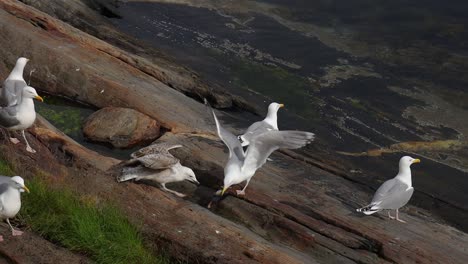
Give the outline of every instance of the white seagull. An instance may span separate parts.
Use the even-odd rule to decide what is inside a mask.
[[[278,130],[277,119],[277,113],[280,108],[284,107],[284,104],[279,104],[274,102],[269,105],[267,115],[264,120],[256,122],[249,126],[245,133],[242,135],[238,136],[239,141],[240,139],[242,147],[248,146],[254,137],[264,132],[272,130]]]
[[[124,163],[124,165],[132,165],[137,164],[137,167],[123,167],[121,174],[117,178],[118,183],[119,182],[127,181],[135,178],[135,181],[144,180],[148,180],[156,182],[160,184],[163,190],[174,194],[180,197],[185,197],[185,195],[169,189],[165,185],[166,183],[177,182],[187,180],[199,184],[199,183],[192,169],[181,165],[179,160],[169,153],[169,150],[182,147],[182,145],[154,144],[141,149],[131,154],[132,159]]]
[[[24,130],[32,126],[36,118],[36,113],[35,111],[33,99],[37,99],[43,101],[42,97],[39,96],[34,88],[29,86],[25,86],[22,90],[21,97],[20,95],[19,103],[11,106],[1,107],[0,110],[0,126],[10,131],[20,130],[27,146],[26,150],[29,152],[34,153],[36,152],[29,144],[26,138]],[[14,141],[11,142],[15,143]]]
[[[1,90],[0,91],[0,106],[2,110],[8,112],[1,115],[4,117],[0,121],[0,126],[7,128],[7,133],[10,141],[15,144],[19,143],[19,140],[10,136],[9,130],[22,130],[22,134],[27,146],[27,151],[34,153],[35,151],[29,145],[24,134],[24,130],[31,126],[34,122],[36,114],[34,109],[34,105],[31,100],[24,104],[22,104],[25,88],[29,87],[26,83],[23,77],[23,71],[29,59],[22,57],[18,58],[14,68],[4,82]],[[34,88],[31,87],[27,90],[34,90],[35,98],[43,102],[43,100],[37,93]],[[17,106],[22,105],[20,112]],[[6,120],[10,118],[10,121]],[[16,121],[12,120],[16,118]]]
[[[15,217],[19,211],[21,207],[21,197],[20,193],[25,191],[29,193],[29,189],[25,186],[23,178],[19,176],[8,177],[6,176],[0,176],[0,218],[6,220],[11,229],[12,235],[15,236],[19,236],[23,234],[23,231],[15,230],[10,223],[9,219]],[[0,242],[3,241],[3,236],[0,235]]]
[[[399,173],[392,179],[388,180],[381,185],[376,192],[370,204],[362,208],[356,209],[357,212],[361,212],[367,215],[370,215],[376,212],[387,209],[389,210],[396,210],[396,216],[394,217],[390,215],[390,211],[388,213],[389,219],[395,219],[401,222],[405,223],[405,221],[399,218],[399,208],[404,207],[413,195],[414,189],[412,186],[411,170],[410,168],[411,164],[420,162],[420,159],[415,159],[409,156],[403,156],[399,162]]]
[[[230,186],[246,181],[246,184],[242,190],[237,192],[238,195],[244,195],[247,187],[256,170],[260,168],[266,161],[269,156],[276,150],[281,148],[290,149],[296,149],[304,146],[314,140],[314,134],[309,132],[299,131],[288,131],[268,130],[252,138],[249,146],[245,153],[238,139],[230,132],[224,129],[220,124],[213,110],[211,109],[216,125],[218,135],[229,149],[229,158],[225,166],[224,171],[225,176],[223,188],[221,192],[221,197]]]

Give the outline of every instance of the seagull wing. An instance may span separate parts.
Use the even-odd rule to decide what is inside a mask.
[[[142,165],[148,168],[155,169],[165,169],[170,168],[179,163],[179,159],[176,158],[169,153],[167,152],[165,153],[158,153],[146,155],[136,158]]]
[[[9,187],[9,183],[7,182],[5,182],[0,184],[0,211],[3,211],[4,205],[4,196],[3,194],[7,191]]]
[[[249,126],[245,133],[242,135],[240,136],[242,137],[244,141],[249,142],[253,140],[253,138],[265,132],[272,130],[276,130],[275,128],[266,122],[264,121],[258,121]]]
[[[0,96],[0,106],[11,106],[19,104],[21,100],[22,91],[27,85],[25,81],[23,80],[6,80],[3,84],[2,91],[1,89]]]
[[[373,209],[391,209],[398,208],[405,204],[411,197],[414,191],[414,189],[406,184],[395,178],[385,181],[379,188],[374,195],[371,204]]]
[[[217,132],[219,137],[229,149],[229,159],[234,158],[240,161],[244,161],[245,158],[243,149],[239,141],[236,136],[222,127],[219,122],[215,114],[214,110],[211,109],[216,124],[217,130]]]
[[[182,145],[177,145],[162,143],[158,144],[153,144],[151,145],[138,150],[139,151],[134,152],[130,155],[132,158],[136,158],[141,157],[145,155],[161,153],[168,153],[168,149],[169,150],[182,147]]]
[[[266,161],[273,151],[281,148],[290,149],[296,149],[304,146],[314,140],[315,135],[313,133],[301,131],[284,131],[270,130],[255,137],[247,149],[245,161],[242,170],[255,170],[261,167]]]
[[[17,110],[17,106],[9,106],[11,107],[6,107],[0,108],[0,126],[7,128],[12,127],[19,124],[20,123],[18,119],[16,118]]]

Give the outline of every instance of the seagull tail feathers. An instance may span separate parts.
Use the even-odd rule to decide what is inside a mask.
[[[370,215],[379,211],[380,211],[380,209],[374,208],[375,204],[370,204],[366,206],[361,208],[356,209],[357,212],[361,212],[367,215]]]

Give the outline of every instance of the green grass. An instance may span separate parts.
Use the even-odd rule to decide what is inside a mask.
[[[0,158],[0,175],[10,175],[10,176],[14,175],[14,173],[10,165],[4,160]]]
[[[112,205],[105,203],[98,205],[91,200],[85,201],[71,191],[64,189],[54,189],[46,185],[43,181],[36,179],[25,183],[30,188],[31,193],[23,195],[23,205],[21,211],[21,217],[34,232],[73,251],[86,255],[97,263],[170,263],[167,259],[153,255],[143,244],[143,239],[137,228],[129,222],[122,212]],[[0,162],[0,170],[4,164]]]

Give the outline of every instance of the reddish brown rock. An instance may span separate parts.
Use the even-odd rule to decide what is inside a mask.
[[[160,136],[160,126],[158,122],[150,117],[132,109],[126,108],[106,107],[90,115],[86,121],[83,128],[83,132],[86,137],[92,141],[108,143],[118,148],[127,148],[153,141]]]

